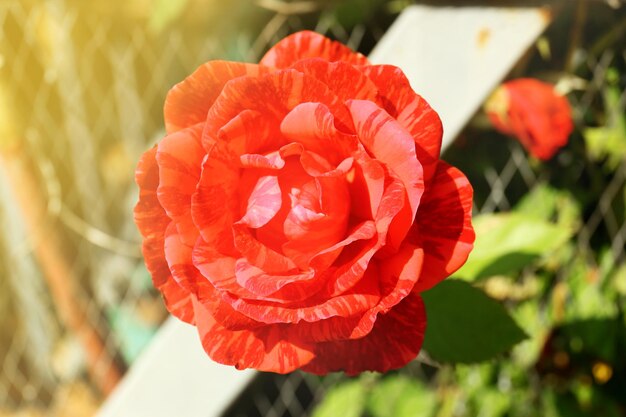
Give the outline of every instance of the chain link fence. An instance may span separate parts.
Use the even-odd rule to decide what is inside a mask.
[[[388,2],[385,15],[367,15],[353,24],[326,3],[263,1],[257,3],[241,2],[241,6],[200,17],[206,6],[195,0],[171,2],[186,6],[152,9],[142,0],[99,2],[95,5],[69,0],[2,0],[0,8],[0,256],[0,416],[91,416],[167,315],[142,263],[137,233],[131,215],[137,194],[131,175],[140,154],[163,135],[162,106],[167,89],[208,59],[257,60],[268,47],[289,33],[313,28],[367,54],[406,2]],[[515,142],[491,139],[482,144],[471,126],[444,156],[467,173],[476,190],[476,213],[509,210],[523,195],[545,181],[545,170]],[[260,375],[226,414],[230,416],[305,416],[328,388],[344,377],[338,375],[322,378],[298,372],[286,376]],[[615,263],[624,262],[626,233],[624,214],[626,160],[620,160],[612,176],[600,175],[601,197],[585,206],[584,221],[576,236],[579,246],[591,255],[608,242]],[[584,90],[571,96],[580,129],[589,122],[583,118],[598,103],[610,66],[625,67],[626,55],[614,41],[598,52],[587,51],[576,73],[587,82]],[[215,27],[231,13],[248,29]],[[490,163],[481,165],[462,157],[470,145]],[[578,174],[581,181],[588,179],[591,164],[583,164]],[[626,94],[622,91],[619,101],[621,115],[626,112]],[[404,372],[420,374],[420,364],[411,364]]]

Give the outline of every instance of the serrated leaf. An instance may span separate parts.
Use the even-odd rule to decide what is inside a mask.
[[[322,401],[313,412],[312,417],[360,417],[365,408],[366,396],[366,389],[360,380],[351,380],[334,387],[328,392]]]
[[[516,272],[538,258],[558,248],[568,240],[572,232],[571,228],[559,226],[538,218],[516,213],[498,213],[476,216],[473,221],[476,237],[474,248],[465,265],[453,275],[470,281],[495,275],[504,275]]]
[[[452,362],[469,363],[487,360],[507,351],[516,344],[525,339],[526,335],[509,315],[501,304],[486,295],[480,290],[463,281],[448,279],[422,294],[426,306],[428,322],[423,348],[435,359],[442,362]]]
[[[437,402],[434,392],[428,390],[420,381],[412,379],[402,375],[393,375],[380,380],[373,389],[368,399],[367,406],[368,412],[374,417],[428,417],[432,415]]]

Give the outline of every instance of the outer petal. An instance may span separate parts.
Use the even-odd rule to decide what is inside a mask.
[[[425,256],[423,268],[415,287],[415,291],[425,291],[453,273],[464,264],[472,249],[475,236],[471,223],[471,215],[473,191],[469,182],[461,171],[443,162],[439,162],[435,175],[423,198],[414,224],[407,240],[414,241],[423,248]]]
[[[440,153],[443,130],[442,124],[438,115],[423,98],[413,91],[407,78],[399,68],[389,65],[364,66],[361,69],[377,86],[385,104],[384,109],[411,133],[415,141],[417,156],[424,169],[424,183],[428,183],[434,172]]]
[[[314,102],[321,103],[328,107],[334,116],[336,126],[344,131],[352,131],[352,122],[349,114],[343,103],[325,84],[313,77],[291,69],[287,69],[259,77],[242,77],[231,81],[227,84],[207,115],[203,139],[205,149],[209,149],[209,144],[213,142],[215,134],[237,116],[246,110],[253,111],[266,123],[270,124],[270,131],[278,130],[282,121],[287,114],[299,104],[306,102]],[[275,150],[288,143],[284,141],[277,140],[272,143],[272,149],[249,149],[242,153],[258,153],[262,151]]]
[[[307,365],[303,367],[305,371],[321,375],[335,371],[344,371],[349,375],[354,375],[367,370],[383,372],[402,367],[417,356],[421,347],[426,327],[426,313],[422,299],[419,295],[412,293],[399,304],[385,314],[379,316],[373,329],[368,335],[360,339],[320,343],[315,346],[315,358]]]
[[[219,324],[231,330],[251,329],[258,327],[263,324],[242,315],[234,310],[222,300],[219,292],[200,272],[192,263],[192,247],[184,243],[177,231],[176,227],[171,223],[166,232],[165,247],[165,256],[170,270],[175,281],[190,294],[194,296],[206,307],[211,311],[212,315]]]
[[[252,64],[223,61],[209,61],[201,66],[183,81],[175,85],[169,92],[166,98],[164,108],[164,114],[166,129],[168,134],[206,120],[207,113],[227,82],[235,78],[247,75],[254,76],[271,71],[271,69]]]
[[[194,314],[188,292],[180,286],[172,276],[165,258],[164,249],[164,235],[170,221],[157,198],[157,188],[159,181],[159,173],[155,158],[156,154],[156,147],[145,153],[139,161],[136,172],[136,181],[140,189],[139,201],[136,206],[134,212],[135,221],[144,239],[142,248],[146,266],[152,276],[154,286],[162,293],[168,310],[180,319],[190,323],[194,323]]]
[[[310,31],[301,31],[284,38],[270,49],[261,60],[259,64],[277,68],[286,68],[291,66],[300,60],[310,58],[321,58],[331,62],[342,61],[357,65],[364,65],[368,64],[367,58],[361,54],[353,51],[346,46],[338,42],[329,39],[317,33]]]
[[[330,62],[323,59],[316,58],[300,61],[291,67],[317,79],[326,85],[344,102],[351,99],[368,100],[373,102],[377,102],[378,96],[378,90],[375,84],[365,75],[358,69],[346,62]]]
[[[194,245],[197,235],[197,231],[191,216],[191,199],[200,178],[202,161],[206,153],[202,147],[200,140],[204,124],[198,124],[168,135],[159,143],[156,157],[159,168],[159,185],[157,191],[157,195],[160,203],[169,217],[174,221],[179,232],[188,245]]]
[[[258,329],[233,331],[225,328],[216,321],[206,307],[193,298],[193,302],[198,330],[204,349],[211,358],[217,362],[227,365],[234,365],[237,369],[254,368],[259,370],[284,374],[295,370],[310,362],[313,357],[312,346],[302,343],[288,340],[289,330],[286,326],[264,326]]]

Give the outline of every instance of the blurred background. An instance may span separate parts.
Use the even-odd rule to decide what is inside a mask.
[[[0,0],[0,364],[0,416],[92,416],[150,340],[167,314],[141,259],[139,236],[131,217],[137,194],[132,172],[140,154],[163,136],[162,104],[168,89],[208,59],[221,59],[256,62],[277,40],[300,29],[314,29],[367,54],[410,1],[357,0],[295,1],[269,0],[112,0],[104,3],[75,0]],[[618,0],[542,1],[553,8],[554,23],[512,70],[510,77],[536,77],[555,84],[570,100],[576,127],[567,146],[546,163],[529,156],[518,143],[495,132],[480,111],[443,157],[466,173],[475,188],[475,215],[488,219],[496,213],[516,213],[514,217],[499,217],[477,232],[487,235],[497,229],[504,236],[516,236],[505,244],[528,255],[520,262],[506,262],[498,269],[467,278],[505,305],[529,338],[496,361],[473,364],[444,364],[425,358],[389,375],[368,374],[352,379],[337,375],[321,378],[297,372],[286,376],[261,374],[224,415],[231,416],[425,416],[626,416],[626,249],[626,6]],[[485,0],[471,4],[494,4]]]

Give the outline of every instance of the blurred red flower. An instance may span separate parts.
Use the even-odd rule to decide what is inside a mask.
[[[144,238],[143,249],[146,264],[172,315],[196,325],[208,356],[221,363],[283,373],[299,368],[319,374],[341,370],[353,374],[366,370],[384,371],[403,366],[419,353],[427,320],[420,294],[462,266],[473,244],[474,234],[470,221],[472,189],[463,173],[439,160],[442,128],[438,115],[411,88],[403,73],[393,66],[371,66],[365,57],[313,32],[300,32],[277,43],[257,65],[220,61],[207,62],[169,92],[165,105],[166,138],[142,156],[135,175],[141,193],[134,218]]]
[[[494,93],[485,105],[486,111],[495,128],[502,133],[515,136],[530,153],[539,159],[548,160],[562,147],[567,144],[568,138],[573,129],[570,106],[566,98],[556,93],[552,85],[530,78],[521,78],[504,83]]]

